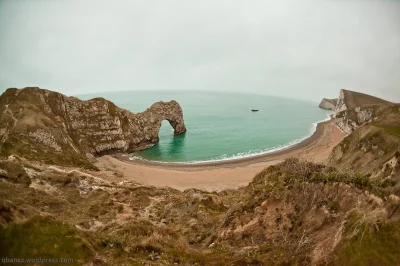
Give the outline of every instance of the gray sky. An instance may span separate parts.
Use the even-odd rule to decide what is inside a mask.
[[[400,102],[400,0],[278,0],[274,1],[200,0],[87,1],[81,0],[0,0],[0,92],[9,87],[37,86],[58,91],[70,95],[103,91],[156,89],[240,91],[276,95],[317,101],[323,97],[337,97],[341,88],[356,90]]]

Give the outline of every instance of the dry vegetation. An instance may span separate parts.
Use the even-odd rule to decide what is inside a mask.
[[[365,176],[340,173],[333,168],[292,159],[266,169],[259,173],[248,186],[240,189],[213,193],[192,189],[182,192],[172,189],[160,189],[132,183],[114,183],[107,180],[104,172],[83,171],[71,168],[65,169],[36,165],[15,156],[0,163],[3,172],[0,184],[0,257],[34,257],[38,255],[56,257],[73,257],[76,264],[99,265],[307,265],[311,264],[352,265],[368,265],[372,262],[391,266],[400,260],[398,247],[400,243],[399,216],[399,193],[379,182],[373,182]],[[366,251],[379,244],[379,251],[372,253]]]
[[[348,136],[338,145],[334,149],[330,155],[329,165],[347,172],[359,172],[369,176],[371,180],[379,180],[388,183],[394,183],[398,182],[400,163],[399,159],[400,145],[399,131],[400,129],[400,104],[392,104],[377,112],[377,119],[370,123],[356,129],[353,133]]]

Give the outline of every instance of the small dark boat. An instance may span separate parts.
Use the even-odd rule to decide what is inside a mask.
[[[258,112],[260,110],[256,109],[253,109],[250,111],[254,112]]]

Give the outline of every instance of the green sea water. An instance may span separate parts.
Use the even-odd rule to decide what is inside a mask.
[[[184,118],[188,133],[174,137],[172,128],[167,121],[163,122],[159,134],[160,142],[147,150],[131,153],[131,159],[142,159],[161,162],[178,162],[182,163],[226,160],[247,157],[275,151],[294,144],[309,136],[315,131],[316,123],[325,119],[332,113],[318,108],[318,103],[270,96],[250,94],[232,93],[161,91],[129,91],[127,92],[98,93],[94,95],[79,95],[80,99],[90,99],[96,97],[103,97],[112,101],[117,105],[133,112],[141,112],[157,101],[164,101],[175,100],[179,102],[183,110]],[[251,112],[251,109],[259,109],[259,112]]]

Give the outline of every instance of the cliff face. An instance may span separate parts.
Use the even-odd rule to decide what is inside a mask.
[[[328,110],[335,110],[336,105],[338,100],[337,98],[335,99],[329,99],[323,98],[320,104],[319,103],[319,108],[325,109]]]
[[[391,126],[371,125],[365,125],[358,128],[351,134],[344,139],[341,143],[334,148],[329,157],[329,165],[345,171],[357,172],[368,175],[372,178],[383,179],[390,181],[400,181],[400,137],[399,132],[400,128],[400,124]]]
[[[88,164],[87,156],[116,152],[130,152],[145,148],[159,141],[158,134],[163,120],[168,120],[174,130],[175,135],[186,132],[181,106],[176,101],[164,102],[157,102],[145,111],[141,113],[134,114],[127,110],[117,107],[113,103],[102,98],[97,98],[86,101],[73,97],[68,97],[59,93],[37,88],[25,88],[23,89],[9,89],[0,96],[0,155],[7,156],[14,154],[47,162],[62,165]]]
[[[348,135],[352,132],[358,127],[366,123],[371,122],[377,118],[377,113],[378,113],[392,103],[372,96],[360,93],[347,90],[341,90],[335,109],[334,122],[344,133]]]
[[[329,157],[329,165],[336,167],[344,171],[361,172],[359,173],[368,174],[371,178],[386,179],[389,181],[400,181],[400,104],[390,103],[371,96],[373,101],[361,103],[357,97],[360,96],[352,92],[342,91],[337,107],[334,121],[345,133],[349,134],[341,143],[334,148]],[[349,99],[347,96],[354,97]]]

